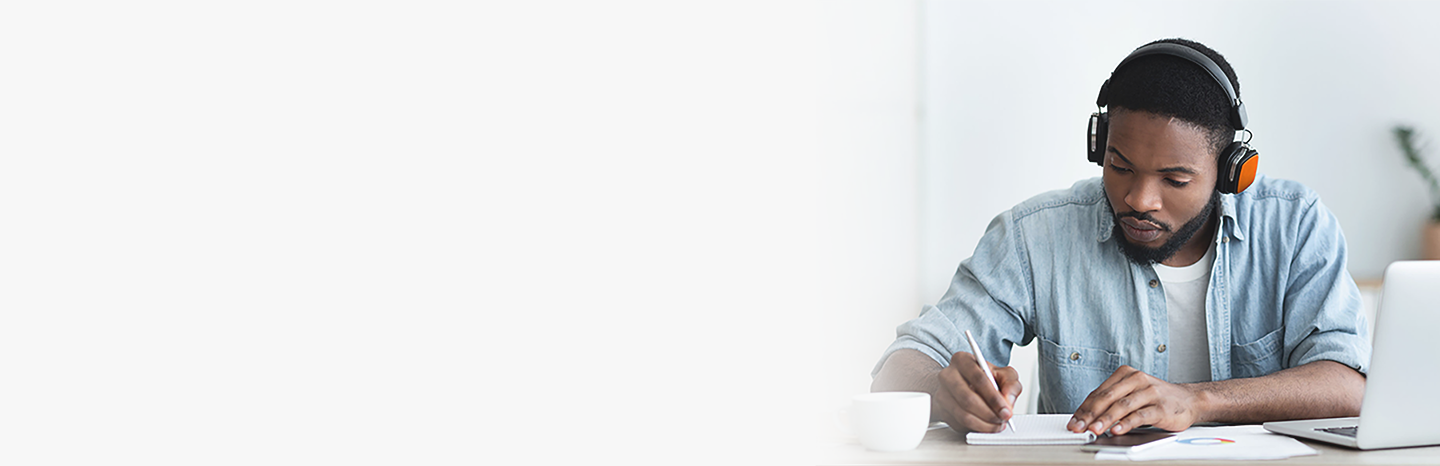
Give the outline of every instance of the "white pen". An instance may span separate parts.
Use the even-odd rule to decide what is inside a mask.
[[[976,360],[979,364],[987,378],[998,392],[999,388],[993,374],[976,341],[971,334],[969,330],[965,330],[964,333],[967,339],[969,345]],[[1008,419],[1005,422],[1007,427],[1013,432],[1018,433]]]

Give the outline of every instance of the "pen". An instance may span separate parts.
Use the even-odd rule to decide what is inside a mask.
[[[965,330],[964,333],[974,356],[987,378],[995,388],[999,392],[999,387],[989,366],[981,351],[979,346],[971,334],[969,330]],[[1013,432],[1018,433],[1009,420],[1005,420],[1006,426]]]

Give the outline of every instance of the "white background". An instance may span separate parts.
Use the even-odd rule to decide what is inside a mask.
[[[1413,254],[1424,201],[1418,181],[1402,167],[1385,130],[1396,120],[1437,128],[1431,5],[1406,3],[1068,4],[897,2],[344,2],[306,0],[279,2],[44,2],[0,11],[0,452],[22,464],[552,463],[561,460],[648,463],[808,462],[801,445],[835,426],[834,410],[869,385],[868,372],[898,324],[934,300],[993,215],[1027,197],[1098,173],[1079,156],[1080,125],[1106,72],[1131,48],[1158,37],[1185,36],[1216,46],[1237,66],[1267,174],[1300,180],[1320,191],[1350,234],[1355,275],[1372,278],[1385,262]]]
[[[549,464],[559,461],[658,463],[718,461],[770,445],[793,445],[804,432],[770,417],[795,418],[817,374],[814,335],[794,330],[812,322],[817,287],[815,131],[816,5],[807,3],[544,2],[350,2],[303,0],[243,2],[37,2],[0,10],[0,378],[0,458],[19,464]],[[732,454],[716,445],[745,446]]]

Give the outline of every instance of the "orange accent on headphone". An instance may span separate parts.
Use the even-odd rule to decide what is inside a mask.
[[[1242,192],[1252,184],[1256,175],[1258,167],[1259,155],[1257,154],[1245,161],[1241,167],[1239,177],[1235,191],[1237,193]]]

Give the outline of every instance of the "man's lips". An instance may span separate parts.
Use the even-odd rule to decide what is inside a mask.
[[[1158,226],[1145,222],[1128,218],[1121,218],[1122,228],[1126,236],[1134,242],[1141,243],[1147,243],[1153,241],[1158,238],[1163,231]]]

